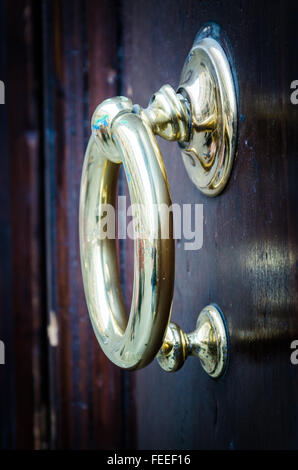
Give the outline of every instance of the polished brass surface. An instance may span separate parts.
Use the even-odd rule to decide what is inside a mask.
[[[229,72],[221,47],[210,38],[211,42],[195,45],[183,70],[182,79],[177,94],[170,85],[164,85],[152,98],[147,108],[143,109],[124,97],[109,98],[96,108],[91,123],[92,134],[87,148],[82,172],[80,202],[80,245],[83,280],[90,318],[97,338],[105,354],[118,366],[128,369],[138,369],[150,363],[159,351],[158,360],[165,370],[179,369],[188,355],[198,356],[204,368],[213,377],[221,375],[226,363],[226,335],[221,318],[215,307],[207,306],[199,318],[198,330],[188,336],[176,325],[169,323],[173,294],[175,257],[172,212],[169,212],[169,222],[158,209],[162,205],[171,206],[171,199],[164,164],[154,133],[168,140],[177,140],[183,150],[185,164],[190,177],[205,194],[214,195],[221,191],[231,170],[234,148],[236,111],[230,76],[224,77]],[[115,239],[102,238],[100,226],[105,204],[115,205],[118,168],[123,163],[132,204],[142,207],[134,214],[134,282],[131,308],[128,320],[126,314],[120,286],[117,265]],[[196,163],[189,166],[190,159]]]
[[[193,356],[199,358],[204,369],[210,376],[216,378],[222,375],[226,369],[228,353],[228,342],[226,329],[222,314],[218,308],[214,305],[207,305],[201,312],[198,318],[196,328],[193,332],[188,334],[184,333],[178,325],[174,323],[169,324],[163,344],[157,356],[157,359],[161,367],[168,372],[174,372],[181,368],[188,356]]]
[[[132,113],[130,101],[122,98],[116,98],[104,102],[95,112],[92,121],[92,134],[87,149],[82,174],[80,204],[80,235],[81,261],[85,292],[90,316],[96,336],[105,354],[116,364],[123,368],[132,369],[143,367],[153,360],[162,343],[165,330],[170,316],[174,282],[174,248],[172,220],[170,218],[169,239],[162,239],[161,234],[166,222],[155,208],[162,203],[169,206],[171,202],[166,174],[158,146],[151,130],[136,114]],[[100,232],[101,204],[114,204],[119,166],[116,162],[123,162],[126,175],[132,204],[140,204],[143,208],[133,217],[136,236],[134,247],[134,288],[130,316],[127,322],[121,291],[117,267],[115,240],[99,237]]]
[[[236,142],[237,120],[237,108],[234,84],[229,63],[223,50],[219,43],[209,36],[195,41],[184,66],[181,76],[178,92],[184,96],[190,104],[191,120],[191,134],[188,142],[180,142],[184,164],[190,178],[199,190],[209,196],[216,196],[223,190],[229,178],[233,164]]]

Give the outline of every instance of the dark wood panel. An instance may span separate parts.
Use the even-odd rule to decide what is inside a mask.
[[[1,147],[5,164],[1,189],[1,210],[7,211],[2,234],[4,238],[1,244],[4,260],[1,287],[3,291],[1,310],[1,323],[6,321],[6,331],[4,339],[7,345],[6,364],[3,368],[6,383],[4,387],[4,398],[1,391],[1,404],[5,419],[3,447],[32,448],[45,448],[47,440],[47,374],[44,335],[46,322],[44,298],[43,253],[42,196],[40,183],[41,165],[41,133],[40,110],[41,103],[40,72],[40,11],[37,4],[32,1],[20,0],[15,2],[5,2],[2,19],[5,23],[1,44],[6,64],[6,102],[3,109],[1,127]]]
[[[297,448],[298,437],[297,418],[297,401],[298,371],[290,362],[290,342],[298,336],[297,265],[297,179],[298,163],[297,110],[290,102],[290,82],[298,77],[297,56],[298,51],[297,2],[261,1],[216,1],[168,0],[152,2],[125,0],[124,5],[124,77],[123,95],[132,96],[134,103],[146,105],[152,93],[167,82],[176,87],[184,61],[198,30],[205,22],[214,21],[220,26],[230,42],[239,86],[239,141],[237,155],[231,179],[224,193],[215,199],[206,198],[191,184],[184,169],[179,150],[175,144],[160,141],[174,202],[204,204],[204,247],[196,252],[184,251],[182,243],[176,243],[176,279],[173,312],[173,319],[187,331],[193,330],[200,309],[211,302],[219,303],[226,316],[231,336],[231,359],[227,374],[217,382],[205,376],[196,360],[190,358],[181,371],[172,375],[163,372],[156,363],[135,374],[138,435],[138,445],[142,448]]]
[[[133,445],[133,404],[130,398],[132,384],[129,376],[111,364],[101,351],[91,328],[84,296],[79,259],[78,230],[78,209],[80,178],[84,153],[90,133],[90,117],[97,104],[107,97],[118,94],[121,86],[121,39],[120,3],[116,1],[49,1],[37,2],[26,0],[20,0],[13,2],[1,2],[1,79],[7,83],[7,104],[0,109],[1,113],[1,227],[0,240],[2,253],[0,300],[0,339],[5,341],[7,362],[0,370],[1,400],[0,417],[1,447],[34,448],[116,448]]]
[[[0,193],[0,241],[1,253],[0,276],[0,340],[5,343],[6,365],[0,365],[0,388],[1,392],[0,409],[0,448],[10,448],[14,446],[15,442],[14,421],[13,374],[13,367],[8,359],[12,357],[12,326],[13,322],[12,315],[12,277],[11,254],[10,200],[10,166],[8,150],[7,129],[7,106],[0,104],[0,125],[1,159],[0,186],[2,189]],[[6,35],[7,33],[5,21],[6,15],[6,7],[5,2],[1,0],[0,3],[0,78],[5,84],[7,83],[6,64]]]
[[[116,2],[105,1],[101,2],[85,1],[64,2],[55,0],[44,2],[43,17],[44,39],[44,104],[46,176],[48,295],[48,313],[53,335],[50,344],[50,360],[52,439],[52,447],[75,448],[118,448],[122,446],[124,433],[122,393],[123,383],[121,371],[110,363],[101,352],[91,327],[84,296],[79,259],[78,215],[80,178],[84,154],[90,133],[90,117],[97,104],[107,97],[117,94],[118,79],[117,56],[117,27]]]

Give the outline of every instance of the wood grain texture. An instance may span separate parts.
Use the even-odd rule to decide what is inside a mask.
[[[12,349],[13,324],[12,311],[12,283],[11,240],[10,211],[10,163],[8,150],[7,121],[7,106],[1,104],[0,109],[0,125],[1,159],[0,186],[2,189],[0,193],[0,241],[1,253],[0,276],[0,340],[4,342],[6,358],[11,357]],[[12,448],[15,443],[15,431],[14,427],[15,419],[14,412],[13,381],[14,377],[13,372],[13,367],[9,364],[0,366],[0,388],[1,392],[0,409],[0,448]],[[6,85],[7,72],[6,49],[6,39],[7,31],[5,22],[6,14],[6,3],[2,0],[0,2],[0,78]]]
[[[122,389],[123,383],[121,371],[110,363],[101,351],[91,327],[84,296],[79,257],[79,241],[78,224],[80,179],[84,155],[90,133],[90,118],[97,104],[107,97],[115,95],[117,91],[117,19],[114,2],[105,1],[101,2],[83,1],[65,2],[56,0],[44,2],[43,17],[44,43],[43,47],[45,100],[44,112],[45,134],[46,177],[48,296],[48,311],[58,330],[58,344],[50,343],[51,425],[51,444],[53,448],[118,448],[122,446],[124,432],[122,416]]]
[[[4,133],[1,147],[6,167],[1,175],[4,184],[1,188],[1,194],[6,196],[0,209],[9,212],[9,219],[5,219],[5,234],[6,238],[2,247],[5,251],[3,268],[8,270],[1,277],[5,278],[1,284],[6,305],[1,305],[1,323],[6,321],[6,333],[3,339],[7,346],[6,363],[3,369],[7,381],[3,388],[7,391],[1,401],[7,421],[3,425],[5,439],[2,447],[33,448],[39,449],[45,447],[47,439],[47,378],[45,338],[44,334],[46,322],[44,296],[44,286],[42,244],[42,203],[40,179],[42,157],[41,152],[41,133],[40,114],[41,92],[39,79],[40,67],[40,31],[36,17],[38,9],[32,0],[19,0],[15,2],[5,2],[3,11],[5,24],[2,46],[5,50],[6,76],[6,101],[4,106],[3,117],[6,122],[2,122]]]
[[[204,247],[196,252],[183,250],[183,241],[176,244],[176,279],[172,318],[187,331],[193,330],[199,311],[210,302],[218,303],[226,316],[231,337],[231,358],[227,374],[216,382],[205,375],[196,359],[189,359],[181,371],[173,375],[163,372],[155,362],[144,370],[135,373],[138,438],[139,448],[174,448],[225,449],[261,448],[265,449],[298,448],[297,404],[298,368],[290,364],[290,342],[298,337],[297,261],[297,185],[298,163],[297,108],[290,103],[290,82],[298,77],[297,55],[298,51],[297,3],[274,1],[221,1],[165,0],[156,2],[124,0],[124,75],[123,94],[133,98],[133,102],[146,105],[153,92],[166,83],[178,85],[181,68],[198,30],[206,22],[213,21],[220,25],[231,45],[239,88],[239,134],[237,154],[230,182],[222,195],[214,199],[205,198],[189,181],[178,148],[175,144],[159,140],[167,169],[173,202],[204,204]]]
[[[79,262],[78,215],[80,179],[85,149],[90,135],[90,118],[96,106],[106,98],[118,94],[121,82],[121,39],[120,6],[118,1],[48,1],[19,0],[12,2],[0,1],[1,38],[0,79],[7,83],[6,105],[1,107],[1,182],[0,239],[2,259],[0,270],[0,340],[5,340],[7,363],[0,371],[0,448],[67,448],[72,449],[101,448],[119,448],[132,445],[131,416],[132,403],[130,399],[131,383],[128,376],[111,364],[101,351],[93,333],[86,306]]]

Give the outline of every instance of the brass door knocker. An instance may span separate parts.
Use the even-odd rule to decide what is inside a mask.
[[[81,184],[80,207],[80,240],[81,260],[85,292],[90,316],[96,336],[104,352],[115,364],[126,369],[137,369],[145,366],[157,356],[160,365],[167,371],[175,371],[181,367],[188,355],[199,356],[203,367],[210,376],[218,377],[225,371],[228,353],[227,332],[222,314],[217,306],[209,305],[203,309],[198,318],[197,327],[193,333],[185,334],[175,323],[169,323],[171,312],[174,284],[174,265],[175,249],[173,237],[173,222],[171,217],[169,227],[165,227],[166,221],[152,209],[161,204],[172,205],[166,172],[155,134],[169,140],[177,140],[181,149],[184,163],[191,180],[207,196],[217,196],[227,183],[232,167],[235,150],[237,111],[234,85],[230,67],[223,48],[214,38],[206,36],[195,41],[184,66],[177,92],[169,85],[164,85],[152,98],[147,109],[132,104],[131,100],[124,97],[108,99],[98,106],[92,118],[92,132],[85,156]],[[130,315],[127,321],[120,285],[117,267],[115,240],[98,238],[98,231],[101,205],[115,203],[117,179],[120,162],[124,165],[131,201],[141,205],[143,209],[135,217],[136,239],[134,245],[134,286]],[[169,230],[169,237],[164,239],[161,235],[163,229]]]

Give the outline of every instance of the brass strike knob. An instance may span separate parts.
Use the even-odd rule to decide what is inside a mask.
[[[188,356],[198,357],[204,370],[211,376],[215,378],[221,376],[226,367],[228,356],[228,342],[227,333],[223,316],[219,308],[214,305],[208,305],[203,309],[198,318],[196,328],[194,331],[188,334],[184,333],[179,326],[174,323],[170,323],[162,346],[157,356],[157,359],[161,367],[168,372],[174,372],[181,368]]]

